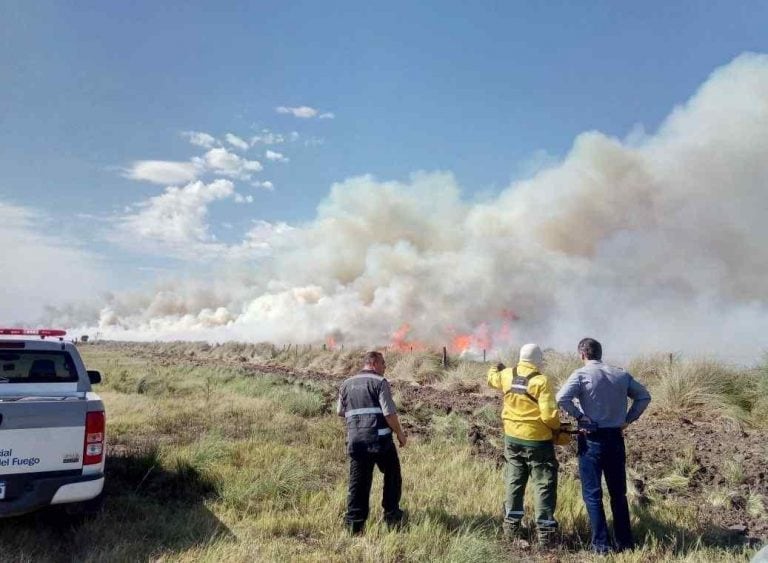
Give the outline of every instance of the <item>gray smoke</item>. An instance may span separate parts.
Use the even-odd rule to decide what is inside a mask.
[[[679,351],[726,356],[755,355],[764,348],[763,334],[768,326],[768,221],[764,218],[768,183],[768,56],[746,54],[714,72],[685,105],[675,108],[656,133],[623,141],[593,131],[577,136],[568,155],[560,162],[508,187],[491,200],[469,204],[450,173],[416,173],[406,182],[385,182],[366,175],[334,184],[311,223],[273,235],[273,256],[259,265],[257,273],[203,287],[192,283],[163,286],[153,295],[113,296],[99,314],[102,335],[123,338],[190,338],[313,343],[330,335],[349,343],[386,344],[403,324],[408,324],[407,338],[440,345],[461,334],[473,334],[472,346],[497,348],[524,340],[569,350],[585,334],[603,340],[606,347],[629,355],[647,351]]]

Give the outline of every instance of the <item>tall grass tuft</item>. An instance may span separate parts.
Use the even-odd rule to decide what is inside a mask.
[[[731,369],[718,362],[705,360],[703,361],[683,361],[658,368],[656,376],[649,381],[653,397],[653,408],[678,414],[685,413],[687,417],[706,416],[722,418],[744,423],[750,419],[750,413],[746,408],[739,391],[747,382],[747,376],[740,372]]]
[[[433,383],[441,379],[443,372],[441,364],[442,359],[437,353],[425,351],[415,351],[411,353],[390,353],[386,354],[387,366],[387,377],[393,379],[414,381],[421,384]]]
[[[486,376],[488,365],[483,363],[464,361],[460,361],[454,366],[443,372],[437,386],[452,391],[461,393],[470,392],[477,392],[486,387]]]

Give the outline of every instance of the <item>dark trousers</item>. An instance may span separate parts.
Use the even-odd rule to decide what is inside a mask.
[[[530,479],[534,492],[535,516],[538,527],[551,528],[558,527],[554,515],[557,497],[557,489],[558,463],[556,459],[553,443],[550,441],[540,446],[527,446],[516,443],[505,437],[506,481],[505,512],[505,521],[518,524],[524,516],[524,495],[526,486]]]
[[[386,520],[393,523],[403,517],[399,507],[402,485],[400,465],[396,447],[392,444],[378,453],[363,452],[350,454],[349,481],[346,521],[350,525],[363,523],[367,520],[369,513],[369,499],[373,476],[374,465],[378,467],[383,474],[384,483],[382,505]]]
[[[592,534],[592,546],[594,550],[602,552],[608,551],[612,548],[609,538],[605,514],[603,506],[601,479],[604,475],[610,499],[616,548],[622,550],[631,548],[633,544],[626,490],[625,447],[621,429],[602,429],[578,437],[578,457],[583,499],[589,516]]]

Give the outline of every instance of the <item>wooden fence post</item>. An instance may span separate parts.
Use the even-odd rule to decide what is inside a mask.
[[[442,364],[443,368],[445,368],[447,367],[448,359],[447,353],[447,349],[444,345],[443,349],[443,353]]]

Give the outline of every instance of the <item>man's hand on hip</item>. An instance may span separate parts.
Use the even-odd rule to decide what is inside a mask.
[[[577,419],[578,426],[578,430],[583,434],[588,434],[586,433],[594,431],[597,429],[597,425],[588,417],[585,415],[583,415]]]

